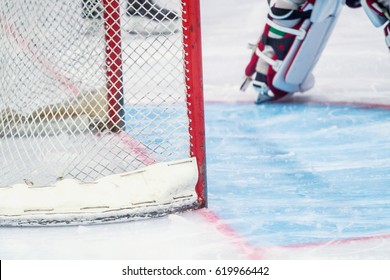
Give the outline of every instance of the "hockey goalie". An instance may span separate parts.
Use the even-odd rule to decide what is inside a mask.
[[[275,101],[297,92],[304,92],[314,87],[314,77],[312,72],[333,30],[343,5],[353,8],[363,7],[369,18],[375,26],[384,28],[386,44],[390,49],[390,0],[315,0],[268,0],[269,10],[262,35],[245,70],[246,78],[240,90],[245,90],[251,82],[258,93],[257,103]]]

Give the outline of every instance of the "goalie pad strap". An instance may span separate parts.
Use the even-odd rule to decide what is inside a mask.
[[[270,12],[270,13],[274,19],[288,19],[286,20],[295,19],[303,19],[310,18],[311,12],[312,11],[310,11],[290,10],[281,8],[273,7],[271,7]]]
[[[256,55],[268,64],[276,71],[279,69],[282,61],[281,60],[277,60],[273,59],[262,52],[257,48],[256,51]]]
[[[276,55],[276,59],[283,60],[284,58],[287,54],[289,50],[289,46],[291,46],[295,39],[294,35],[288,34],[290,33],[285,33],[279,30],[268,25],[267,26],[268,31],[274,33],[279,33],[279,34],[284,37],[280,38],[273,38],[269,36],[266,33],[262,35],[260,48],[259,51],[261,51],[261,47],[263,47],[267,45],[271,46]]]
[[[296,36],[297,36],[298,39],[303,40],[306,34],[306,30],[300,28],[298,29],[290,28],[282,26],[278,24],[277,24],[270,19],[268,18],[266,22],[269,26],[273,28],[277,31],[290,34]]]

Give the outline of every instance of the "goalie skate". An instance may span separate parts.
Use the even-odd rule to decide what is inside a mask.
[[[256,99],[255,104],[261,104],[267,102],[276,100],[275,97],[269,89],[267,85],[265,83],[257,82],[256,79],[253,83],[253,85],[255,89],[258,93],[258,95]]]

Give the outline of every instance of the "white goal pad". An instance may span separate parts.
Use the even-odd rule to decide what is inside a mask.
[[[34,186],[27,183],[0,188],[0,221],[2,225],[34,226],[39,225],[61,225],[92,224],[108,222],[132,220],[148,217],[157,217],[169,213],[193,208],[197,202],[197,195],[194,188],[198,180],[198,176],[196,160],[194,158],[174,162],[154,164],[145,168],[130,172],[108,176],[89,183],[85,183],[72,179],[65,179],[48,186]]]

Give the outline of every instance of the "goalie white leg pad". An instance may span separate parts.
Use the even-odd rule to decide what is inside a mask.
[[[366,0],[362,0],[361,2],[364,10],[367,15],[375,27],[380,27],[390,20],[390,17],[388,9],[390,10],[390,1],[384,1]]]
[[[385,40],[387,46],[390,51],[390,0],[362,0],[362,5],[367,15],[375,27],[380,27],[384,26],[384,30]]]
[[[329,17],[336,16],[339,14],[341,8],[345,1],[343,0],[316,0],[313,9],[312,13],[311,18],[310,18],[313,23],[322,22],[329,18]]]
[[[390,21],[389,23],[385,28],[384,30],[385,34],[385,41],[390,51]]]
[[[279,69],[273,69],[277,71],[273,81],[274,87],[287,92],[292,92],[305,91],[314,85],[314,79],[311,74],[331,34],[341,9],[343,1],[327,0],[329,1],[316,1],[314,5],[311,17],[303,22],[300,29],[306,32],[305,37],[297,36],[286,57],[280,64]]]

